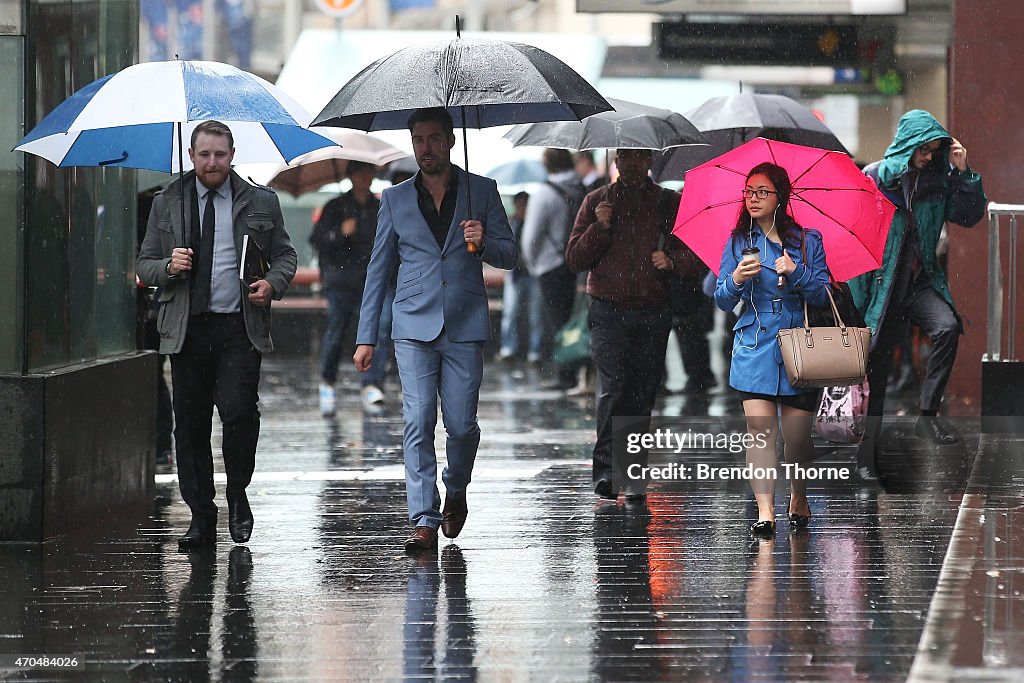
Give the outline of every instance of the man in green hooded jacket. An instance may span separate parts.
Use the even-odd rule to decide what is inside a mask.
[[[863,169],[897,208],[888,234],[881,268],[850,280],[851,292],[873,333],[868,365],[870,392],[868,430],[857,458],[862,475],[871,477],[893,351],[910,322],[918,326],[933,342],[920,397],[920,415],[916,427],[916,434],[935,443],[955,443],[958,435],[936,417],[955,359],[959,336],[964,329],[953,302],[946,273],[935,252],[945,221],[970,228],[982,219],[986,204],[981,177],[967,165],[967,150],[927,112],[915,109],[901,116],[896,134],[883,159]]]

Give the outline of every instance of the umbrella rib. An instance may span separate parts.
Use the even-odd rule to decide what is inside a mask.
[[[746,176],[747,171],[742,171],[729,167],[719,164],[715,164],[715,168],[721,169],[721,170],[733,173],[740,176]]]
[[[802,187],[798,188],[794,187],[792,193],[795,196],[803,192],[813,191],[836,192],[869,192],[871,191],[865,188],[841,187]]]
[[[732,204],[737,204],[741,200],[730,200],[712,204],[711,204],[701,209],[678,225],[677,227],[681,227],[686,225],[690,221],[707,211]]]
[[[828,157],[831,152],[823,150],[823,154],[806,168],[798,177],[791,180],[791,185],[794,185],[802,178],[808,173],[819,163],[823,160]]]

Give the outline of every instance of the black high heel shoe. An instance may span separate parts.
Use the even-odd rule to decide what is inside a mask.
[[[751,525],[750,530],[751,535],[760,538],[768,538],[774,535],[776,530],[776,525],[774,521],[764,520],[760,520]]]
[[[790,526],[797,528],[806,528],[809,524],[811,517],[810,515],[802,515],[794,513],[789,513],[788,517]]]

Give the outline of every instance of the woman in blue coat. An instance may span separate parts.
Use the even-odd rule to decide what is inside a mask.
[[[820,232],[802,229],[788,213],[792,186],[786,170],[772,163],[761,163],[749,172],[743,192],[744,201],[735,227],[723,253],[715,295],[716,305],[729,312],[743,299],[744,309],[735,327],[729,384],[741,394],[749,435],[746,461],[755,468],[777,468],[776,439],[780,415],[785,458],[788,463],[808,463],[812,453],[811,428],[820,398],[820,390],[798,390],[789,383],[776,338],[778,330],[803,326],[803,301],[812,306],[827,305],[828,276]],[[774,494],[775,477],[750,480],[758,507],[758,520],[750,529],[755,536],[769,536],[775,532]],[[792,479],[788,515],[791,526],[806,526],[811,515],[806,496],[806,481]],[[758,253],[743,255],[754,248]]]

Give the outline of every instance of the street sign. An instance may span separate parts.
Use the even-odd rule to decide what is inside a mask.
[[[906,13],[906,0],[577,0],[577,12],[584,13],[724,14],[757,16],[768,15],[894,15]]]
[[[316,0],[316,5],[321,11],[330,16],[340,18],[348,16],[361,8],[363,0]]]
[[[692,62],[723,64],[826,66],[855,66],[859,60],[857,27],[851,25],[813,24],[773,24],[759,23],[743,24],[664,22],[653,25],[659,58]]]

